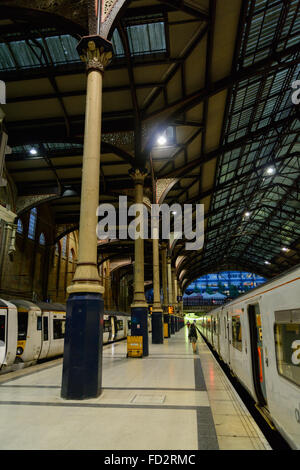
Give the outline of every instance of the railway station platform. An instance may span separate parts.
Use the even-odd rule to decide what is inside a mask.
[[[62,358],[0,376],[0,450],[195,450],[267,450],[271,448],[203,340],[198,340],[198,353],[194,355],[187,337],[187,328],[183,329],[160,345],[149,344],[149,356],[144,358],[126,358],[126,341],[104,346],[103,356],[103,392],[99,398],[82,401],[63,400],[60,396],[62,369]]]

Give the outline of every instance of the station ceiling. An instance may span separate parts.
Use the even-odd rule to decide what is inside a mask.
[[[109,35],[115,53],[112,63],[104,73],[101,160],[101,201],[116,203],[120,194],[133,198],[133,182],[128,173],[136,164],[145,166],[150,174],[145,183],[145,195],[151,203],[159,200],[171,204],[205,204],[205,240],[203,249],[197,252],[185,251],[185,240],[179,240],[173,249],[180,281],[184,287],[203,274],[224,269],[242,269],[255,272],[269,278],[299,263],[300,258],[299,191],[300,175],[299,144],[299,107],[292,102],[292,83],[299,79],[299,41],[300,20],[298,0],[285,1],[267,0],[198,0],[176,1],[130,0],[121,12]],[[58,2],[58,11],[45,7],[43,2],[33,1],[31,10],[24,8],[24,1],[11,0],[0,2],[0,77],[7,85],[6,123],[12,153],[6,157],[6,166],[16,185],[20,196],[51,195],[51,207],[57,224],[76,227],[79,219],[86,83],[85,67],[75,49],[81,36],[88,34],[86,1],[74,2],[71,14],[68,0]],[[122,248],[122,256],[132,255],[133,247],[126,243]],[[107,252],[116,258],[120,251],[115,242]],[[157,137],[164,132],[168,142],[162,146],[157,145]],[[151,276],[151,250],[147,250],[146,258],[150,280]]]

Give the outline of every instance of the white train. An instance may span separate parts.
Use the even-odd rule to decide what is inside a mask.
[[[199,323],[201,332],[238,379],[249,392],[256,401],[258,409],[262,412],[284,437],[293,449],[300,449],[300,266],[289,271],[277,278],[200,317]]]
[[[0,300],[0,374],[6,372],[34,364],[39,360],[47,359],[58,356],[63,354],[66,314],[65,306],[61,304],[41,303],[33,303],[28,300]],[[113,311],[105,311],[103,319],[103,343],[107,343],[119,340],[127,337],[131,332],[131,318],[130,314]],[[151,331],[151,321],[149,316],[148,323],[149,331]]]

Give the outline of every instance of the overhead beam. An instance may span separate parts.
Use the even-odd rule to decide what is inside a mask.
[[[160,3],[167,5],[170,9],[175,11],[178,10],[197,18],[203,21],[208,21],[209,19],[208,14],[196,8],[182,0],[159,0]]]

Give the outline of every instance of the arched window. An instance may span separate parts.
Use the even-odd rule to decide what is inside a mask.
[[[32,239],[33,241],[35,238],[35,233],[37,217],[37,210],[36,208],[32,208],[30,212],[29,222],[28,233],[28,238]]]
[[[55,248],[55,253],[58,257],[59,255],[59,243],[60,242],[56,243]]]
[[[45,237],[44,233],[41,233],[40,236],[39,240],[39,244],[43,246],[45,245]]]
[[[23,224],[21,220],[22,219],[18,219],[17,228],[17,233],[22,234],[23,234]]]
[[[65,257],[66,257],[66,252],[67,240],[67,236],[65,236],[63,237],[62,246],[62,256]]]

